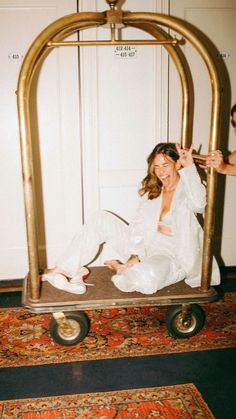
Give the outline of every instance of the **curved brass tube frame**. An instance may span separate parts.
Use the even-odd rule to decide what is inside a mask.
[[[182,94],[182,109],[180,142],[185,146],[190,145],[192,137],[193,89],[191,74],[189,67],[184,55],[174,39],[169,36],[159,25],[165,26],[177,32],[187,39],[197,50],[207,66],[212,90],[212,102],[209,143],[209,150],[216,149],[219,142],[219,123],[218,118],[220,107],[220,85],[218,73],[210,54],[205,46],[189,28],[179,18],[153,13],[132,13],[114,9],[116,1],[110,2],[111,11],[99,13],[88,12],[71,14],[58,19],[43,30],[34,41],[28,51],[23,62],[18,80],[17,99],[21,148],[23,184],[28,247],[29,269],[30,299],[35,302],[39,300],[40,296],[37,229],[34,192],[32,146],[29,104],[30,89],[35,71],[50,49],[62,45],[83,45],[83,40],[68,42],[62,40],[73,33],[87,28],[110,24],[111,30],[111,41],[85,41],[84,45],[113,45],[123,43],[128,44],[132,43],[141,44],[163,44],[175,63],[180,79]],[[206,292],[209,288],[212,260],[212,240],[214,224],[213,214],[216,186],[216,175],[212,169],[207,178],[207,205],[205,217],[204,252],[202,271],[201,291]],[[116,41],[114,35],[114,29],[117,22],[127,26],[134,26],[151,34],[157,40],[123,41]]]

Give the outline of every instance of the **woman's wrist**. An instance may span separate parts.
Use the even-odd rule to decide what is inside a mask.
[[[140,260],[139,261],[139,256],[137,255],[130,255],[130,256],[125,265],[128,266],[132,266],[134,264],[139,262]]]
[[[194,160],[192,159],[190,160],[189,160],[185,162],[184,161],[184,165],[182,162],[182,168],[185,168],[191,166],[193,163],[194,165]]]

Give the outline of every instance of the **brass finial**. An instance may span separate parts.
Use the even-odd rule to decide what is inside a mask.
[[[106,1],[109,5],[111,9],[114,9],[116,5],[119,1],[120,0],[106,0]]]

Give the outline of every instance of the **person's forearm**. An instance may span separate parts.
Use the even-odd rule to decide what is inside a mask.
[[[228,175],[236,176],[236,165],[224,163],[224,164],[220,166],[217,170],[217,172],[221,174]]]
[[[235,165],[236,163],[236,151],[233,151],[233,152],[229,154],[228,159],[228,163],[231,165]]]

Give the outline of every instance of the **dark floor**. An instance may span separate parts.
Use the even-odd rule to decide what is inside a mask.
[[[201,351],[194,352],[162,355],[76,362],[70,363],[44,365],[28,367],[4,368],[0,369],[0,400],[34,397],[116,390],[132,388],[159,386],[187,383],[194,383],[217,419],[234,419],[236,415],[236,402],[235,398],[236,380],[236,370],[235,366],[236,356],[236,348],[228,348],[228,349]],[[0,294],[0,305],[6,307],[19,306],[21,297],[19,292]],[[236,291],[236,280],[224,280],[221,286],[218,290],[222,292],[229,291]]]

